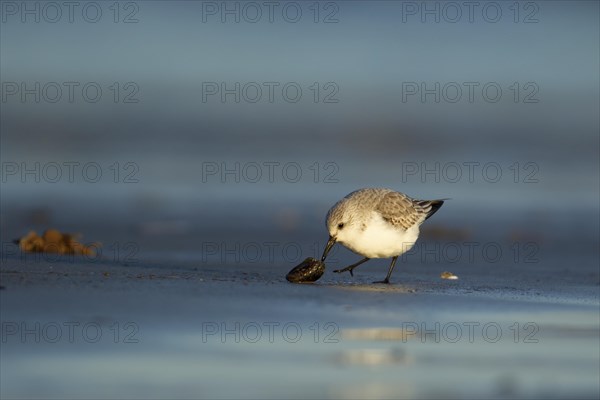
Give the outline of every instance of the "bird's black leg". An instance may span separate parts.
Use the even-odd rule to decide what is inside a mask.
[[[369,260],[369,258],[365,258],[349,266],[342,269],[332,271],[335,273],[339,273],[346,272],[346,271],[350,272],[351,276],[353,276],[353,269],[360,265]]]
[[[391,262],[386,278],[382,281],[377,281],[372,283],[383,283],[387,284],[391,283],[389,281],[390,278],[396,263],[398,256],[394,257],[393,257]]]

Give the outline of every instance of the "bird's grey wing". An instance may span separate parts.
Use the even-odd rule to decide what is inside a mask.
[[[406,230],[416,224],[420,224],[426,219],[428,211],[432,207],[424,204],[398,192],[390,192],[383,197],[377,206],[376,209],[386,221],[397,227],[401,227]]]

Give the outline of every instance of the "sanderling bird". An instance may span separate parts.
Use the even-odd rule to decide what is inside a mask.
[[[445,200],[416,200],[402,193],[388,189],[372,188],[366,188],[352,192],[333,206],[327,214],[326,224],[330,237],[322,255],[321,262],[325,260],[329,252],[335,243],[339,243],[365,258],[345,268],[333,271],[337,273],[348,271],[353,277],[353,269],[372,258],[392,258],[387,275],[383,281],[373,283],[388,283],[399,255],[411,249],[419,236],[419,226],[442,206]]]

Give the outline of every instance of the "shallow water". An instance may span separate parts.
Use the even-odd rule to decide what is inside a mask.
[[[599,326],[597,281],[576,295],[566,287],[556,293],[553,282],[542,283],[532,292],[525,281],[500,274],[493,277],[472,277],[462,273],[459,281],[444,281],[422,269],[399,272],[392,286],[369,285],[385,269],[363,267],[354,279],[328,273],[316,284],[295,285],[284,281],[285,266],[223,266],[212,268],[185,264],[125,266],[108,263],[97,265],[33,262],[19,262],[9,258],[2,268],[2,281],[6,288],[0,292],[3,322],[2,367],[2,397],[108,397],[257,398],[269,393],[272,398],[432,398],[482,398],[598,397]]]

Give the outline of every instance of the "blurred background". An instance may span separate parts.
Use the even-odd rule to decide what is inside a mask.
[[[359,187],[389,187],[419,198],[453,198],[437,221],[473,230],[493,225],[496,232],[513,229],[540,230],[546,236],[566,235],[597,244],[599,187],[598,140],[598,4],[594,2],[553,2],[483,3],[473,8],[440,2],[362,2],[278,3],[270,7],[257,3],[171,2],[151,1],[55,7],[41,2],[2,2],[1,48],[2,100],[1,107],[2,239],[20,235],[40,221],[65,230],[86,232],[89,239],[107,242],[113,236],[139,234],[142,245],[145,236],[162,233],[181,236],[177,250],[193,250],[190,243],[217,235],[261,230],[268,238],[308,230],[325,242],[324,215],[333,202]]]

